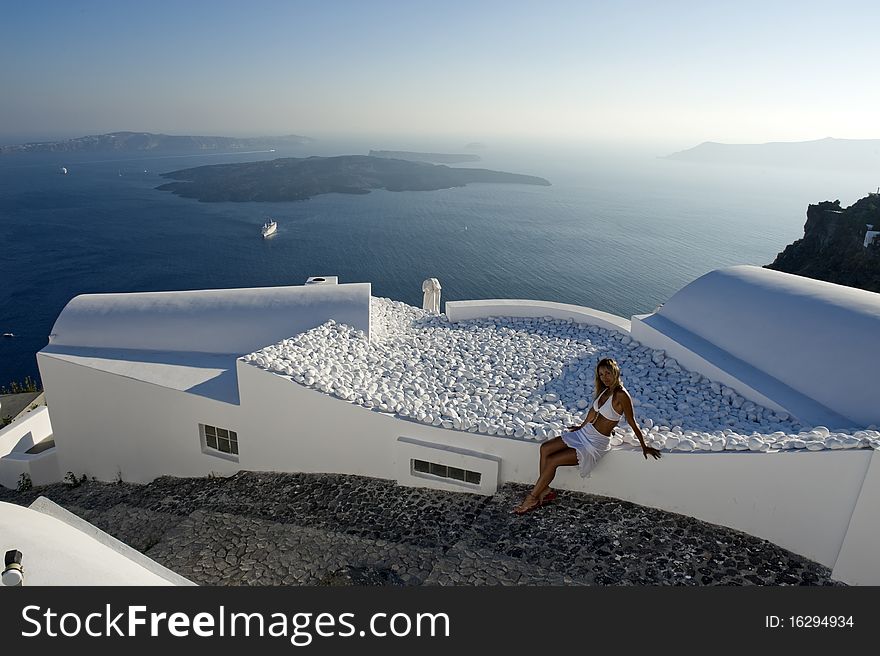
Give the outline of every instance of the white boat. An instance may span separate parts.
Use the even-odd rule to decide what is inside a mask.
[[[64,175],[68,174],[68,169],[65,167],[61,167],[60,172],[60,173]]]
[[[273,219],[268,219],[261,229],[262,235],[265,238],[270,236],[276,233],[277,229],[277,224]]]

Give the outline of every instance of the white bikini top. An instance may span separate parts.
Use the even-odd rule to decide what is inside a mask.
[[[613,396],[613,392],[601,408],[598,406],[601,395],[595,400],[592,407],[600,414],[607,419],[614,421],[619,421],[623,415],[620,414],[615,411],[612,404]]]

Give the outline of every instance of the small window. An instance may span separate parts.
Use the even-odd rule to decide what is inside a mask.
[[[417,459],[411,459],[411,473],[415,475],[430,475],[427,477],[434,477],[447,479],[473,485],[480,485],[481,481],[481,473],[472,471]]]
[[[200,435],[202,442],[202,452],[208,454],[238,462],[238,446],[237,433],[231,430],[208,425],[200,424]]]

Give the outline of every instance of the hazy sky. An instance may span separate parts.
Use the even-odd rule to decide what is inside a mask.
[[[880,138],[880,2],[656,1],[561,2],[376,0],[198,1],[0,0],[0,134],[55,137],[130,130],[188,134],[282,134],[440,135],[467,141],[508,137],[680,142],[684,147],[701,141],[756,142],[821,138]]]

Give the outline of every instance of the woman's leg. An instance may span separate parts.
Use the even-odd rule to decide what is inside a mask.
[[[556,437],[542,443],[540,450],[539,474],[545,470],[547,458],[554,454],[559,452],[569,447],[564,442],[561,437]],[[541,493],[540,499],[543,500],[550,491],[549,487]]]
[[[568,447],[564,442],[561,437],[555,437],[541,444],[540,450],[539,473],[544,470],[546,463],[546,459],[551,455]]]
[[[516,511],[523,512],[539,504],[555,475],[556,469],[562,465],[578,465],[577,452],[572,448],[563,444],[563,448],[556,451],[542,459],[543,465],[538,480],[529,495],[517,506]],[[551,442],[557,439],[561,442],[561,438],[554,438]]]
[[[578,465],[577,453],[574,448],[567,447],[558,451],[547,457],[545,464],[536,483],[533,488],[531,494],[536,498],[540,499],[545,491],[549,486],[555,476],[556,471],[559,466]]]

